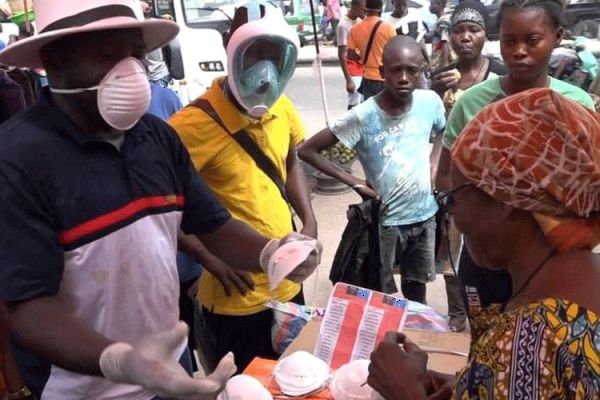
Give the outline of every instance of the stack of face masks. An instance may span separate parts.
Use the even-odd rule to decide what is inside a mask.
[[[217,400],[273,400],[272,396],[266,388],[256,379],[248,375],[238,375],[231,378],[227,383],[225,389],[221,392],[217,398]]]
[[[367,381],[368,375],[368,369],[370,362],[369,360],[356,360],[342,366],[333,374],[333,378],[329,388],[334,400],[377,400],[382,399],[380,395],[371,388],[368,384],[363,384]]]
[[[329,379],[330,375],[330,370],[327,364],[310,353],[303,351],[298,351],[283,359],[278,362],[275,368],[274,374],[275,380],[284,394],[290,396],[301,396],[315,391],[323,387]]]

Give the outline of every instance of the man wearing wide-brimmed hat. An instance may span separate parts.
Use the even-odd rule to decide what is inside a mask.
[[[174,38],[179,28],[169,20],[141,20],[135,16],[140,6],[138,0],[38,0],[34,2],[39,33],[0,52],[0,62],[20,66],[45,68],[50,88],[42,93],[37,104],[0,127],[0,302],[6,302],[15,340],[14,352],[24,377],[35,396],[44,399],[152,399],[157,395],[167,398],[212,399],[235,369],[231,355],[225,356],[214,373],[203,379],[194,379],[183,369],[189,357],[185,344],[187,326],[178,322],[178,280],[175,258],[178,230],[197,235],[213,253],[233,267],[243,269],[272,269],[271,256],[276,249],[289,245],[289,240],[269,240],[230,216],[195,173],[188,154],[171,128],[159,119],[145,114],[150,98],[149,84],[140,57]],[[287,278],[301,282],[317,266],[319,248]],[[302,244],[305,238],[300,234],[293,239]]]

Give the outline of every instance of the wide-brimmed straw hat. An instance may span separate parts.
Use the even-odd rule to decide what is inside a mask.
[[[41,67],[40,49],[47,44],[65,36],[79,33],[120,29],[137,28],[142,30],[146,51],[151,51],[164,45],[174,38],[179,30],[177,24],[172,21],[164,19],[143,19],[139,0],[33,0],[36,17],[37,34],[31,37],[17,42],[7,47],[0,54],[0,63],[22,67],[37,68]]]

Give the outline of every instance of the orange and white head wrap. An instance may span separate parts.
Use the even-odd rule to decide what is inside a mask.
[[[453,163],[469,181],[494,198],[510,206],[532,212],[546,236],[557,250],[562,252],[574,249],[586,248],[591,249],[600,242],[600,115],[548,89],[534,89],[507,98],[490,105],[481,111],[466,127],[452,149]]]

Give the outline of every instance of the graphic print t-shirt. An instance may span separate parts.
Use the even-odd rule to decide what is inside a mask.
[[[378,105],[375,98],[371,98],[351,110],[334,123],[331,130],[341,143],[356,150],[368,180],[381,197],[384,213],[382,221],[385,226],[405,225],[423,221],[436,214],[437,206],[431,190],[430,163],[429,159],[430,149],[429,144],[432,130],[439,132],[445,128],[445,110],[442,102],[435,92],[427,90],[414,90],[412,106],[408,112],[399,116],[392,116],[383,111]]]

